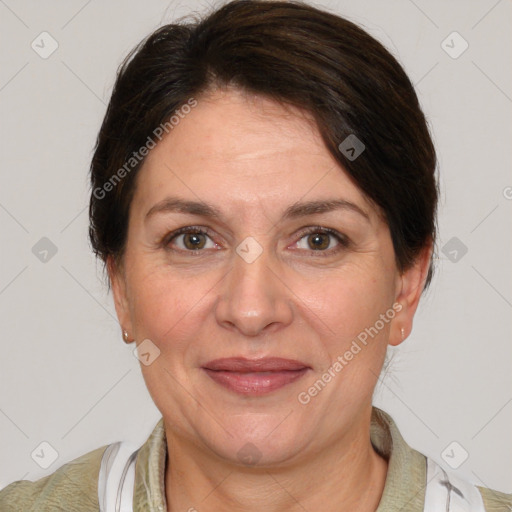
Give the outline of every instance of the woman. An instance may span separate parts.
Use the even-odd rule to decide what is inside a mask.
[[[390,416],[372,406],[372,396],[388,347],[406,340],[422,293],[432,277],[432,256],[435,244],[437,195],[435,151],[413,87],[401,67],[383,46],[351,22],[309,6],[286,2],[234,1],[196,23],[163,26],[137,47],[121,68],[99,136],[91,167],[90,236],[94,250],[106,265],[124,341],[136,344],[145,382],[163,417],[142,447],[119,442],[88,453],[37,482],[16,481],[0,492],[0,510],[210,511],[261,510],[394,511],[509,510],[512,496],[461,481],[406,444]]]

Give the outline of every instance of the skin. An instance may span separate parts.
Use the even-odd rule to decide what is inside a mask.
[[[150,365],[140,365],[152,399],[163,415],[169,456],[165,474],[167,510],[234,511],[376,511],[384,486],[388,463],[373,450],[369,436],[372,396],[388,344],[397,345],[409,334],[428,269],[431,247],[427,245],[413,266],[401,274],[397,268],[389,230],[377,208],[360,191],[326,149],[312,120],[303,112],[228,87],[198,98],[198,105],[151,151],[140,171],[130,213],[126,250],[120,268],[109,258],[108,265],[119,322],[137,344],[148,338],[161,352]],[[234,356],[258,358],[275,356],[299,360],[310,366],[307,374],[295,382],[263,396],[241,396],[215,383],[201,368],[208,360]],[[307,391],[363,331],[399,302],[401,309],[306,406],[298,401],[299,392]],[[356,205],[369,217],[347,208],[283,220],[283,212],[298,201],[343,199]],[[150,209],[168,196],[209,203],[220,210],[222,218],[172,211],[145,216]],[[254,237],[263,252],[250,264],[235,251],[246,237]],[[318,226],[335,230],[350,240],[345,247],[332,235],[309,236],[303,229]],[[245,464],[237,454],[249,442],[256,447],[259,458],[255,464]],[[175,229],[190,226],[208,227],[209,233],[194,239],[194,234],[169,237]],[[203,248],[190,249],[193,240]]]

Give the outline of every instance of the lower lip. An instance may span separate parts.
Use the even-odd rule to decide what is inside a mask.
[[[248,395],[262,395],[279,389],[301,378],[307,372],[308,368],[304,368],[299,370],[245,373],[226,371],[216,371],[204,368],[206,372],[214,381],[231,390],[237,393]]]

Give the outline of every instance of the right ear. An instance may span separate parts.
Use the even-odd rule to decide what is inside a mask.
[[[116,313],[122,330],[126,330],[130,337],[133,333],[127,291],[126,281],[123,269],[118,266],[113,257],[110,254],[107,258],[107,269],[109,278],[111,283]]]

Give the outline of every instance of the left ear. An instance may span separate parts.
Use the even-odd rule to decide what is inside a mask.
[[[398,278],[397,288],[399,292],[394,302],[400,304],[401,308],[397,313],[391,323],[389,338],[389,345],[397,346],[406,339],[412,330],[413,318],[419,303],[425,284],[430,264],[433,247],[431,242],[422,249],[412,266],[401,274]]]

